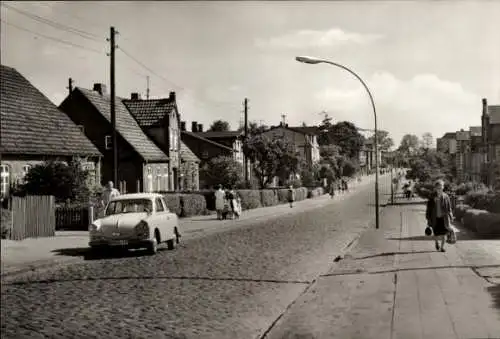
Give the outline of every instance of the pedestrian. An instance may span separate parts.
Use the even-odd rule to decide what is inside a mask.
[[[102,194],[101,205],[104,209],[105,208],[111,199],[120,195],[120,193],[115,187],[114,189],[114,185],[112,181],[109,181],[106,186]]]
[[[438,180],[435,184],[435,190],[427,202],[426,214],[427,224],[433,229],[436,250],[443,252],[445,252],[444,246],[447,235],[454,231],[451,227],[451,222],[453,218],[452,207],[450,198],[448,194],[444,192],[444,180]],[[439,244],[439,240],[441,240],[441,244]]]
[[[231,219],[234,219],[236,212],[235,214],[236,206],[236,194],[232,187],[230,185],[226,193],[226,199],[228,200],[231,213]]]
[[[217,215],[217,219],[220,220],[222,219],[222,214],[224,207],[225,192],[224,191],[222,185],[218,185],[218,188],[215,193],[215,207]]]
[[[290,185],[288,191],[288,201],[290,205],[290,208],[293,208],[293,204],[295,200],[296,196],[295,195],[295,190],[293,189],[293,185]]]
[[[335,186],[333,180],[330,184],[329,191],[329,193],[332,199],[334,198],[335,194]]]

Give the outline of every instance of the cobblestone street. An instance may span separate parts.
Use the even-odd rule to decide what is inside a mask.
[[[163,250],[153,257],[139,255],[93,260],[53,269],[5,278],[2,285],[2,338],[37,337],[66,338],[72,337],[197,338],[254,338],[262,334],[309,285],[319,274],[324,273],[343,248],[353,241],[362,230],[373,225],[373,186],[365,185],[344,200],[312,210],[285,216],[186,241],[174,252]],[[385,177],[382,182],[382,195],[388,192],[388,181]]]

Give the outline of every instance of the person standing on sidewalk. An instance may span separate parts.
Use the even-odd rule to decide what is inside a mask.
[[[289,186],[288,195],[288,199],[290,206],[290,208],[293,208],[293,203],[295,200],[295,190],[293,189],[293,185],[291,185]]]
[[[114,185],[112,181],[109,181],[106,186],[102,194],[102,207],[105,208],[111,199],[120,195],[120,193],[115,187],[114,189]]]
[[[444,180],[438,180],[435,184],[435,192],[432,194],[427,203],[426,213],[426,217],[428,224],[433,230],[436,250],[443,252],[445,252],[444,244],[445,244],[447,234],[452,231],[450,224],[453,217],[451,201],[449,195],[444,192]],[[439,240],[441,240],[441,245],[439,245]]]
[[[215,207],[217,214],[217,219],[220,220],[222,219],[222,214],[224,207],[225,192],[224,191],[221,184],[220,186],[219,184],[218,188],[215,193]]]

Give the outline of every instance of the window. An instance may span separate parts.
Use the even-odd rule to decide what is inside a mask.
[[[169,176],[168,167],[166,166],[164,166],[163,179],[164,190],[167,191],[169,190]]]
[[[152,167],[151,166],[147,166],[147,174],[150,175],[152,174]]]
[[[29,165],[24,165],[22,171],[23,169],[22,176],[23,178],[27,175],[32,166],[28,164]]]
[[[78,128],[82,131],[80,132],[85,133],[85,130],[83,125],[78,125]]]
[[[162,178],[161,169],[162,168],[158,167],[156,169],[156,181],[157,191],[162,191]]]
[[[0,180],[0,192],[2,196],[4,196],[8,195],[8,193],[10,185],[10,169],[8,165],[1,165]]]
[[[160,198],[156,198],[155,200],[156,204],[156,211],[159,212],[164,212],[164,207]]]
[[[111,150],[112,144],[112,139],[110,135],[106,135],[105,138],[105,149],[107,150]]]

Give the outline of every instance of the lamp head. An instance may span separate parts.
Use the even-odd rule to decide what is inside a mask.
[[[318,58],[305,56],[298,56],[294,59],[297,59],[295,60],[302,63],[313,64],[317,64],[323,62],[323,60]]]

